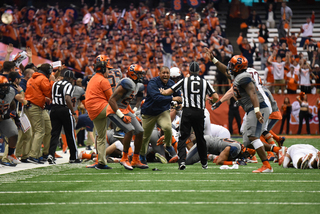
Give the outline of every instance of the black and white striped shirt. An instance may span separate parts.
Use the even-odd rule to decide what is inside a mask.
[[[187,107],[187,108],[191,107],[205,110],[205,103],[206,93],[210,96],[215,93],[215,91],[211,85],[205,80],[198,76],[192,75],[189,77],[185,77],[187,78],[182,79],[173,86],[170,88],[175,92],[181,89],[182,90],[183,98],[183,107]]]
[[[52,104],[54,105],[67,106],[65,96],[68,95],[71,97],[73,96],[74,89],[73,85],[69,82],[65,80],[61,80],[61,81],[56,82],[53,84],[52,91]]]

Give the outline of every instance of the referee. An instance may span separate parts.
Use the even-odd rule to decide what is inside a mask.
[[[54,158],[60,135],[62,127],[63,126],[67,141],[68,146],[70,150],[70,156],[69,163],[78,163],[82,162],[78,158],[78,153],[74,133],[75,126],[74,117],[77,122],[78,118],[73,107],[71,99],[73,96],[74,88],[73,83],[75,78],[73,72],[70,70],[66,70],[64,73],[64,79],[54,83],[52,89],[52,105],[50,115],[51,123],[52,127],[51,136],[50,146],[48,160],[49,164],[55,164]]]
[[[174,92],[176,92],[181,89],[183,96],[183,109],[180,126],[180,136],[178,144],[179,166],[179,170],[183,170],[187,167],[185,166],[186,156],[186,142],[190,135],[191,127],[192,127],[195,133],[197,141],[197,145],[198,151],[203,169],[207,169],[207,150],[206,143],[204,137],[204,124],[205,116],[204,111],[205,107],[206,95],[207,93],[211,98],[212,94],[214,97],[210,99],[213,103],[219,99],[218,95],[209,83],[198,75],[200,70],[198,62],[191,62],[189,68],[190,73],[190,77],[186,77],[182,79],[169,89],[164,90],[160,89],[161,94],[166,95],[170,95]]]

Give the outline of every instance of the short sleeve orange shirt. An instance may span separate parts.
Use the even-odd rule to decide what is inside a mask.
[[[88,84],[86,92],[86,100],[85,102],[87,111],[89,116],[91,120],[94,120],[100,113],[108,104],[108,102],[112,94],[112,91],[111,86],[109,82],[102,74],[98,73],[96,73],[91,79]],[[107,90],[111,90],[110,96],[106,96],[106,91],[109,91]]]

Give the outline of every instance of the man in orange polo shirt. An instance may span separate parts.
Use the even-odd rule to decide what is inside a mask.
[[[109,100],[112,94],[112,89],[110,84],[107,78],[110,68],[114,68],[108,62],[100,61],[95,64],[95,70],[96,74],[92,77],[87,86],[86,94],[86,98],[85,102],[89,117],[93,122],[96,129],[98,133],[97,142],[97,150],[98,154],[104,154],[98,156],[98,164],[94,167],[97,169],[110,169],[112,168],[107,166],[107,162],[105,152],[107,141],[106,143],[107,120],[106,111]]]
[[[38,71],[34,73],[27,83],[27,88],[25,92],[25,99],[29,102],[25,107],[25,112],[27,116],[30,120],[31,125],[33,134],[32,138],[29,140],[32,142],[28,160],[35,163],[39,163],[44,164],[39,159],[42,155],[40,152],[42,142],[45,146],[44,151],[44,156],[48,155],[50,143],[51,133],[51,126],[50,119],[48,113],[44,110],[46,99],[46,97],[49,98],[52,96],[52,86],[54,82],[54,76],[50,77],[53,69],[51,65],[47,63],[41,65]]]

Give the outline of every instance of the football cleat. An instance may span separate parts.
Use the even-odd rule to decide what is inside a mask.
[[[269,168],[264,165],[262,167],[256,170],[252,171],[254,173],[269,173],[273,172],[273,168],[271,168],[273,167]]]
[[[301,169],[308,169],[309,162],[313,156],[313,155],[314,154],[310,153],[308,154],[304,157],[302,158],[302,162],[300,168]]]
[[[55,158],[62,158],[62,156],[61,156],[56,153],[55,154]]]
[[[208,164],[207,163],[204,165],[202,165],[202,169],[208,169]]]
[[[275,154],[274,156],[273,152],[268,152],[268,154],[267,158],[269,162],[274,160],[275,158]]]
[[[138,159],[139,160],[132,160],[131,165],[133,168],[147,169],[150,167],[148,165],[141,163],[142,162]]]
[[[168,163],[166,158],[160,154],[159,153],[155,153],[155,156],[161,163],[166,164]]]
[[[252,156],[254,157],[249,158],[251,157],[247,158],[247,163],[258,163],[258,161],[256,157],[257,156]]]
[[[169,162],[170,163],[176,163],[177,162],[179,158],[178,155],[176,155],[170,159]]]
[[[16,164],[21,164],[21,163],[17,158],[15,155],[16,154],[10,154],[12,155],[8,155],[7,158],[11,161]]]
[[[121,159],[120,162],[120,164],[124,166],[125,169],[129,170],[133,170],[133,168],[128,159],[123,159],[125,160]]]

